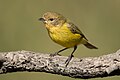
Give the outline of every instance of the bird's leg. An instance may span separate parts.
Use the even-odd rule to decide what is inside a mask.
[[[77,48],[77,46],[74,46],[74,49],[71,54],[65,62],[66,66],[67,68],[67,66],[71,60],[73,56],[74,58],[74,55],[73,54]]]
[[[58,51],[53,54],[50,54],[50,56],[52,56],[61,55],[59,53],[69,48],[65,48],[63,49],[62,49]]]

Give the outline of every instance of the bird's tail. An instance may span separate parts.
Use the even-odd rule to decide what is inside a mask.
[[[93,45],[88,42],[87,42],[83,45],[90,49],[99,49],[97,47]]]

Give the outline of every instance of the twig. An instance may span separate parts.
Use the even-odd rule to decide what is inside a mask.
[[[22,71],[27,71],[42,72],[46,72],[50,73],[59,74],[76,78],[86,78],[101,77],[117,75],[120,75],[120,50],[119,50],[115,53],[110,54],[101,56],[99,57],[94,57],[80,58],[82,59],[77,58],[73,58],[70,63],[66,68],[65,66],[65,62],[67,58],[68,57],[62,56],[60,56],[50,57],[49,54],[35,53],[36,52],[27,51],[21,50],[23,51],[7,52],[1,52],[0,55],[0,74],[11,72]]]

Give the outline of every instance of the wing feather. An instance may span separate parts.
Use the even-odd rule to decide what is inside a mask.
[[[84,35],[80,30],[81,29],[77,29],[79,28],[73,24],[74,23],[68,22],[67,26],[73,34],[79,34],[84,38],[87,40],[87,39]]]

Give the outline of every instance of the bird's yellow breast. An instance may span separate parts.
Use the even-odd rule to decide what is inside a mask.
[[[83,42],[83,39],[82,39],[80,34],[75,34],[71,32],[69,28],[68,28],[66,24],[62,25],[64,26],[58,27],[50,27],[48,31],[48,33],[52,40],[57,43],[65,47],[72,47],[79,44]]]

